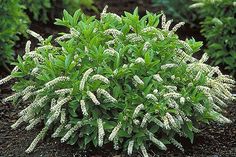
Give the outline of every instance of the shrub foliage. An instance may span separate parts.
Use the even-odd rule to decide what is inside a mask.
[[[236,43],[235,45],[236,37],[235,35],[236,31],[236,22],[235,18],[236,12],[236,2],[233,0],[214,0],[216,1],[208,0],[198,0],[190,7],[196,8],[197,12],[198,12],[200,17],[203,18],[203,22],[201,24],[202,30],[202,34],[206,37],[207,41],[207,47],[206,51],[213,60],[213,63],[216,65],[222,64],[223,65],[235,75],[236,73]]]
[[[235,82],[228,76],[221,73],[218,68],[205,64],[208,58],[205,53],[199,61],[191,56],[197,52],[202,44],[193,40],[180,40],[175,32],[183,23],[178,24],[171,28],[171,20],[167,21],[164,14],[154,14],[149,12],[141,19],[136,8],[133,14],[126,12],[121,17],[115,14],[106,12],[107,6],[101,14],[100,20],[86,16],[77,10],[73,16],[64,11],[63,20],[57,19],[56,24],[64,26],[70,29],[70,33],[64,33],[53,41],[51,36],[44,40],[38,33],[28,31],[39,40],[39,46],[31,50],[29,40],[26,44],[26,54],[16,62],[11,75],[1,80],[0,85],[14,78],[18,81],[12,87],[14,94],[4,99],[4,102],[11,101],[15,102],[22,101],[29,105],[19,113],[19,118],[11,127],[16,128],[22,123],[27,124],[28,131],[41,122],[45,126],[25,152],[31,152],[39,141],[44,138],[49,129],[55,130],[51,137],[60,137],[62,142],[73,144],[77,143],[82,150],[90,145],[102,147],[105,143],[114,142],[114,149],[120,148],[129,154],[140,149],[144,156],[148,156],[147,149],[154,143],[160,150],[167,150],[166,145],[171,143],[183,151],[183,147],[176,139],[177,135],[188,137],[192,142],[195,132],[199,132],[197,124],[215,121],[221,123],[230,123],[228,119],[221,114],[222,108],[230,101],[234,99],[230,91]],[[157,28],[161,17],[162,28]]]
[[[0,49],[0,63],[1,65],[7,63],[9,63],[13,58],[14,53],[13,52],[13,47],[15,43],[16,40],[18,40],[18,35],[23,33],[26,31],[27,27],[28,19],[26,15],[24,14],[23,10],[23,6],[19,4],[19,0],[0,0]]]

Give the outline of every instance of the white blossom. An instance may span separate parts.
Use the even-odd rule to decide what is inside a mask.
[[[133,152],[134,140],[130,140],[132,141],[129,141],[127,153],[128,155],[132,155]]]
[[[25,152],[27,153],[31,153],[32,152],[39,141],[44,138],[45,135],[49,128],[48,127],[44,127],[36,137],[30,145]]]
[[[186,98],[182,97],[180,99],[180,104],[184,105],[183,104],[185,103],[185,99]]]
[[[29,39],[26,43],[25,49],[25,53],[29,53],[30,51],[31,41]]]
[[[40,117],[30,120],[30,122],[28,123],[30,123],[26,128],[27,131],[32,129],[33,127],[34,129],[34,125],[35,126],[42,121],[42,117]]]
[[[135,82],[136,83],[140,85],[144,85],[144,82],[139,78],[140,77],[136,75],[134,76],[133,77],[133,78]]]
[[[143,58],[139,57],[135,60],[136,65],[137,64],[145,64],[145,62]]]
[[[153,74],[153,79],[159,82],[162,82],[163,80],[159,74],[155,74],[154,76]]]
[[[0,85],[4,84],[8,82],[12,79],[14,78],[10,75],[0,80]]]
[[[180,40],[179,39],[179,43],[183,45],[184,48],[188,51],[192,52],[193,51],[189,44],[187,42]]]
[[[80,121],[78,121],[76,125],[75,125],[65,134],[63,138],[61,138],[61,141],[62,143],[68,140],[74,132],[78,130],[82,125],[82,122]]]
[[[201,63],[202,63],[206,62],[209,58],[210,57],[206,54],[208,53],[204,53],[199,61]]]
[[[143,128],[146,124],[147,122],[151,117],[150,113],[146,113],[143,118],[140,126]]]
[[[167,147],[163,144],[164,143],[154,137],[153,133],[152,133],[149,131],[148,130],[149,139],[158,146],[160,146],[158,147],[162,150],[167,150]]]
[[[80,104],[82,113],[84,116],[88,116],[88,111],[87,113],[86,105],[84,100],[80,100]]]
[[[83,91],[84,89],[85,84],[89,76],[93,71],[92,67],[91,69],[90,67],[89,69],[84,72],[86,73],[84,73],[80,83],[79,89],[81,90],[79,91]]]
[[[94,75],[93,75],[91,79],[91,80],[95,81],[93,80],[99,80],[107,84],[111,83],[110,82],[107,78],[102,75],[98,74]]]
[[[74,28],[70,28],[70,32],[73,37],[77,37],[77,39],[80,35],[80,32]]]
[[[168,116],[164,116],[163,118],[162,116],[163,121],[163,125],[166,130],[169,130],[170,128],[169,121],[167,117]]]
[[[179,65],[175,64],[165,64],[161,66],[161,69],[164,70],[170,68],[177,67]]]
[[[74,36],[71,34],[65,34],[61,36],[56,38],[55,41],[59,42],[67,39],[70,39]]]
[[[168,20],[165,25],[164,28],[164,30],[168,31],[172,22],[174,21],[172,20]]]
[[[141,36],[136,34],[137,33],[131,33],[127,35],[126,38],[129,42],[134,43],[138,42],[143,41],[142,37]]]
[[[180,98],[181,96],[181,94],[179,93],[173,92],[169,92],[171,93],[167,93],[163,95],[163,97],[172,98]]]
[[[141,104],[139,105],[135,108],[133,115],[133,118],[137,117],[137,116],[141,109],[142,111],[144,109],[144,105],[142,104]]]
[[[55,93],[59,95],[63,95],[69,93],[67,94],[71,94],[73,90],[73,88],[66,88],[64,89],[60,89],[55,91]]]
[[[106,90],[99,88],[97,90],[98,95],[104,95],[108,102],[116,103],[118,101],[116,99],[109,94]]]
[[[27,34],[28,33],[32,36],[39,40],[39,42],[42,42],[44,40],[42,36],[35,32],[31,30],[27,30]]]
[[[112,28],[105,30],[104,33],[106,35],[110,35],[111,34],[114,38],[118,36],[122,35],[124,34],[120,31],[116,29]]]
[[[156,102],[158,101],[158,100],[155,95],[151,94],[147,94],[146,97],[147,99],[152,100]]]
[[[104,132],[102,119],[98,119],[97,121],[98,127],[98,146],[101,147],[102,147],[103,143],[103,139],[105,135],[105,132]]]
[[[116,136],[121,127],[122,126],[120,122],[119,122],[116,127],[112,130],[111,134],[110,134],[108,139],[110,140],[108,141],[113,141],[113,140]]]
[[[148,50],[148,48],[152,45],[148,42],[145,42],[143,48],[143,50],[144,52]]]
[[[175,25],[172,29],[172,32],[176,32],[179,28],[185,24],[185,22],[179,22],[179,23]]]
[[[156,32],[157,30],[158,29],[152,26],[147,26],[149,27],[146,27],[142,29],[142,33],[152,32]]]
[[[23,117],[20,117],[15,123],[11,125],[11,126],[12,129],[16,129],[23,121],[24,123],[24,121]]]
[[[114,55],[118,54],[118,52],[112,48],[109,48],[104,50],[104,54],[109,54],[107,55],[116,56]]]
[[[178,126],[175,121],[175,120],[171,114],[167,112],[166,115],[166,116],[170,123],[174,128],[178,128]]]
[[[87,94],[91,100],[92,100],[95,105],[100,105],[100,103],[97,99],[95,95],[90,91],[87,91]]]
[[[59,125],[59,126],[52,135],[51,137],[55,138],[58,137],[64,126],[64,124],[63,124]]]
[[[149,156],[145,147],[142,143],[140,147],[142,153],[144,157],[149,157]]]
[[[63,76],[59,76],[61,77],[58,77],[46,83],[45,86],[46,87],[48,88],[53,86],[60,82],[69,81],[69,77]]]
[[[49,110],[54,111],[55,111],[59,109],[65,104],[71,100],[71,97],[69,96],[65,98],[64,98],[57,102],[58,103]]]
[[[162,21],[161,25],[164,30],[166,23],[166,16],[162,11]]]
[[[159,91],[157,90],[159,89],[154,89],[153,92],[156,96],[157,95]]]
[[[170,142],[173,144],[183,152],[184,150],[182,145],[177,141],[173,138],[170,138]]]
[[[67,110],[63,109],[61,111],[60,123],[63,124],[66,122],[66,112],[65,111]]]

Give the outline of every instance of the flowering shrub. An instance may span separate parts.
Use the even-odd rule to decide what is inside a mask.
[[[208,0],[197,0],[195,4],[191,5],[192,8],[196,8],[196,10],[201,18],[203,18],[203,22],[201,23],[202,27],[202,34],[206,37],[207,41],[207,47],[206,51],[213,60],[214,65],[220,65],[218,64],[224,65],[226,69],[230,70],[235,76],[236,72],[236,43],[235,45],[236,38],[235,34],[236,30],[236,22],[235,18],[236,10],[236,4],[235,0],[214,0],[216,1]]]
[[[28,19],[27,17],[23,12],[23,6],[19,4],[19,0],[0,0],[0,49],[0,65],[5,65],[5,63],[9,63],[13,58],[14,53],[13,52],[13,47],[16,40],[18,40],[18,35],[25,32],[27,28]]]
[[[179,21],[183,21],[187,23],[191,24],[191,26],[195,26],[196,24],[193,22],[197,20],[197,16],[196,11],[189,8],[190,5],[193,4],[192,0],[157,0],[152,0],[153,4],[158,7],[161,7],[165,12],[168,16],[171,16]]]
[[[62,142],[73,144],[77,142],[82,150],[90,145],[102,147],[105,143],[114,142],[114,149],[122,148],[130,155],[135,151],[141,150],[144,156],[148,156],[146,148],[153,144],[162,150],[167,150],[166,145],[171,143],[183,151],[183,146],[175,139],[178,135],[187,137],[192,141],[195,132],[198,132],[198,124],[214,121],[221,123],[227,123],[231,122],[219,112],[226,106],[228,102],[234,99],[230,91],[235,82],[228,76],[222,74],[218,68],[205,64],[208,58],[205,53],[199,61],[191,56],[197,52],[202,44],[193,40],[179,40],[175,32],[183,23],[178,24],[171,28],[171,20],[167,21],[164,14],[154,14],[149,12],[140,19],[137,8],[133,14],[127,12],[121,17],[115,14],[106,12],[107,6],[101,14],[100,21],[93,17],[88,17],[77,10],[72,17],[65,10],[63,20],[57,19],[56,24],[65,26],[70,29],[70,33],[64,33],[55,39],[56,45],[51,36],[45,39],[35,32],[28,31],[39,40],[39,46],[31,50],[29,40],[26,44],[25,55],[19,58],[10,76],[1,80],[0,85],[14,78],[18,81],[12,87],[14,94],[4,99],[3,102],[11,101],[15,102],[22,101],[29,105],[19,113],[19,118],[12,126],[13,130],[22,123],[27,124],[26,130],[30,130],[39,123],[43,123],[44,127],[25,152],[32,152],[39,140],[43,139],[49,129],[55,130],[51,137],[60,137]],[[161,28],[156,28],[162,15]]]

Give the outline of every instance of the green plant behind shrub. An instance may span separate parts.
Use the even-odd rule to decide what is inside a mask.
[[[213,1],[209,0],[198,0],[190,7],[196,8],[200,17],[204,19],[201,24],[202,30],[202,34],[206,37],[207,41],[207,47],[206,51],[213,60],[212,60],[215,65],[224,64],[225,68],[231,71],[235,76],[236,72],[236,42],[235,44],[236,38],[236,22],[235,18],[236,12],[236,2],[233,0],[217,0]]]
[[[192,0],[152,0],[153,4],[158,7],[161,7],[167,15],[172,17],[178,21],[183,21],[192,25],[193,26],[195,25],[194,22],[197,18],[196,12],[188,7],[192,4],[193,4]]]
[[[121,149],[130,154],[140,149],[144,156],[148,156],[147,149],[153,144],[162,150],[167,150],[166,145],[171,143],[183,151],[182,145],[175,139],[177,135],[184,136],[193,141],[194,133],[198,132],[198,124],[214,121],[221,123],[230,123],[228,119],[221,114],[222,108],[229,102],[234,99],[230,91],[235,81],[228,76],[221,73],[218,68],[205,64],[208,58],[205,53],[200,60],[193,58],[192,54],[198,51],[203,43],[192,40],[180,40],[175,32],[183,23],[178,24],[171,28],[171,20],[166,21],[165,15],[148,13],[140,19],[137,8],[133,14],[127,12],[121,17],[115,14],[106,12],[107,6],[101,14],[101,20],[86,16],[79,10],[72,16],[65,11],[62,20],[57,19],[56,24],[64,26],[70,29],[70,33],[64,33],[56,39],[57,45],[52,45],[53,41],[51,36],[44,40],[38,33],[28,31],[39,40],[39,46],[31,50],[29,40],[26,44],[26,53],[22,58],[18,56],[18,61],[10,76],[0,80],[0,85],[14,78],[18,81],[12,87],[14,94],[4,99],[3,102],[11,101],[15,102],[22,101],[28,104],[19,114],[19,118],[11,127],[16,128],[22,123],[27,124],[26,130],[30,130],[39,123],[43,123],[44,127],[34,140],[26,151],[28,153],[32,152],[38,142],[43,139],[49,129],[55,130],[51,137],[60,137],[62,142],[73,144],[78,143],[79,148],[84,149],[92,145],[101,147],[110,142],[114,143],[114,149]],[[160,16],[162,16],[162,28],[157,28]]]
[[[97,12],[97,8],[94,5],[94,0],[36,0],[38,1],[30,0],[21,0],[23,5],[25,5],[28,10],[33,14],[33,18],[38,21],[43,21],[45,24],[48,20],[48,13],[49,15],[52,10],[59,9],[54,7],[57,6],[63,5],[62,6],[63,8],[68,10],[70,13],[74,12],[78,9],[89,9],[93,10]],[[56,14],[56,16],[61,16],[60,14]],[[60,4],[57,4],[58,3]]]
[[[23,33],[26,31],[28,22],[29,22],[27,17],[24,13],[23,10],[23,6],[19,4],[19,0],[0,0],[0,65],[4,65],[9,62],[13,60],[14,53],[13,51],[13,47],[15,43],[15,41],[19,39],[18,35]]]

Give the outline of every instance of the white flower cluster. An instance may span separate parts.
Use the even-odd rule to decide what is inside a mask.
[[[149,156],[145,147],[142,143],[140,147],[140,148],[143,155],[143,157],[149,157]]]
[[[91,100],[92,100],[95,105],[100,105],[100,103],[96,97],[91,91],[87,91],[87,94]]]
[[[181,94],[179,93],[173,92],[169,92],[171,93],[167,93],[163,95],[163,97],[168,98],[180,98],[181,96]]]
[[[117,100],[109,94],[106,90],[99,88],[97,90],[98,95],[104,95],[105,99],[106,97],[106,102],[110,102],[115,103],[117,102]]]
[[[116,29],[110,28],[112,29],[108,29],[104,31],[105,36],[106,35],[110,35],[111,34],[115,39],[118,35],[119,36],[124,34],[120,31]]]
[[[52,111],[56,111],[60,109],[61,109],[62,106],[71,100],[71,97],[69,96],[65,98],[63,98],[60,100],[59,98],[57,104],[50,109]]]
[[[103,143],[103,139],[105,135],[105,132],[103,128],[103,124],[102,119],[98,119],[97,121],[98,129],[98,146],[101,147],[102,147]]]
[[[27,30],[27,34],[28,33],[35,38],[39,40],[39,42],[40,42],[44,41],[43,37],[37,33],[31,30]]]
[[[158,101],[157,97],[153,94],[147,94],[146,97],[148,100],[154,100],[152,101],[156,102]]]
[[[137,64],[145,64],[145,62],[143,58],[139,57],[135,60],[136,65]]]
[[[100,18],[102,22],[105,17],[106,19],[106,16],[110,16],[115,19],[119,22],[121,22],[121,17],[116,14],[112,13],[107,13],[107,10],[108,6],[106,5],[103,10],[100,17]]]
[[[91,77],[91,79],[92,81],[99,80],[107,84],[111,83],[110,82],[107,78],[102,75],[98,74],[94,75]]]
[[[183,146],[177,141],[173,138],[172,139],[171,137],[169,141],[173,144],[183,152],[184,152]]]
[[[149,42],[145,42],[143,47],[143,51],[146,52],[147,51],[150,46],[151,48],[151,44]]]
[[[135,33],[131,33],[127,35],[126,36],[127,41],[131,42],[132,43],[136,43],[142,41],[143,41],[143,40],[142,36],[138,35]]]
[[[144,128],[144,127],[148,121],[151,117],[150,113],[146,113],[143,118],[140,126],[143,128]]]
[[[0,80],[0,85],[4,84],[8,82],[12,79],[14,78],[10,75]]]
[[[136,75],[134,76],[133,77],[133,78],[136,84],[140,85],[144,85],[144,82],[139,78],[140,77]]]
[[[145,105],[142,104],[138,105],[135,109],[132,117],[134,118],[132,119],[136,118],[140,111],[141,110],[145,109],[144,108],[144,106]]]
[[[82,125],[82,122],[80,121],[78,121],[76,125],[75,125],[65,134],[63,138],[61,138],[61,141],[62,143],[68,140],[74,132],[78,130]]]
[[[120,122],[119,122],[116,127],[112,130],[111,134],[110,134],[108,139],[110,140],[108,141],[113,141],[116,136],[122,125]]]
[[[84,100],[80,100],[80,104],[82,113],[84,116],[88,116],[88,111],[87,113],[86,105]]]
[[[84,73],[80,83],[79,89],[81,90],[79,91],[83,91],[84,89],[85,84],[89,76],[93,71],[92,67],[91,69],[90,67],[89,69],[84,72],[86,73]]]
[[[60,95],[71,94],[73,90],[73,88],[68,88],[64,89],[60,89],[55,91],[56,94]]]
[[[127,153],[128,155],[132,155],[133,151],[134,144],[134,140],[130,140],[132,141],[129,141]]]
[[[154,76],[153,74],[153,79],[159,82],[162,82],[163,80],[159,74],[155,74]]]
[[[177,67],[179,65],[175,64],[165,64],[161,66],[161,69],[164,70],[170,68]]]
[[[168,20],[165,25],[164,28],[164,30],[169,31],[170,26],[173,21],[174,20]]]
[[[154,134],[149,131],[147,131],[148,136],[149,134],[149,139],[158,146],[159,146],[161,150],[167,150],[167,147],[163,144],[164,143],[154,137]]]
[[[44,127],[41,131],[32,142],[25,152],[27,153],[31,153],[32,152],[39,141],[44,138],[45,135],[49,128],[47,127],[48,126]]]
[[[109,55],[114,56],[119,53],[112,48],[109,48],[104,50],[104,54],[108,54]]]
[[[179,39],[179,43],[183,45],[183,46],[187,51],[192,52],[193,51],[189,44],[187,42],[180,40]]]
[[[53,86],[59,83],[60,82],[69,81],[69,77],[63,76],[59,76],[61,77],[58,77],[46,83],[45,86],[46,87],[48,88]]]
[[[42,121],[42,117],[38,117],[38,118],[31,119],[29,122],[29,124],[25,129],[28,131],[32,129],[39,123]]]

